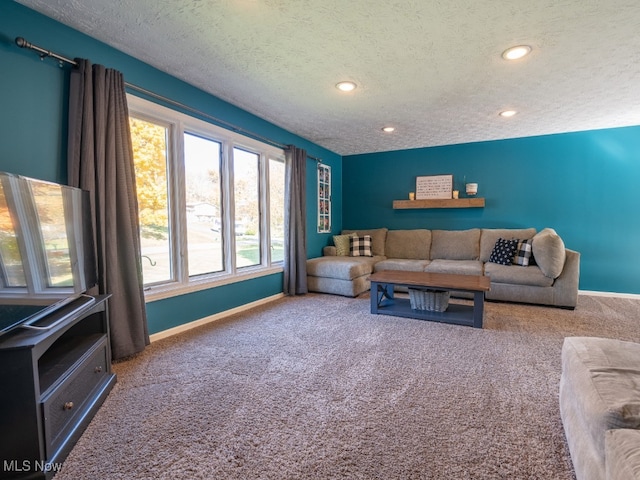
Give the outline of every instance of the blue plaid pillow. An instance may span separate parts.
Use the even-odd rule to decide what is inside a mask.
[[[371,248],[371,235],[365,235],[361,237],[359,236],[353,236],[349,238],[350,244],[350,255],[354,257],[361,256],[366,256],[370,257],[373,256]]]
[[[519,240],[510,240],[499,238],[494,246],[494,247],[489,259],[490,262],[505,265],[512,265],[516,251],[518,247]]]
[[[514,264],[522,266],[527,266],[533,264],[532,259],[532,239],[527,239],[519,242],[514,259]]]

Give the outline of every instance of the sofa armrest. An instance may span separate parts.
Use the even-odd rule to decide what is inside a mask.
[[[573,308],[577,305],[577,301],[579,285],[580,267],[580,253],[569,249],[565,249],[566,255],[565,263],[561,274],[554,280],[554,305]]]
[[[326,246],[324,247],[323,248],[323,256],[336,256],[337,254],[336,247],[334,246]]]

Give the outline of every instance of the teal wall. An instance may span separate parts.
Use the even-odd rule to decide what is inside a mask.
[[[70,66],[59,67],[57,62],[51,59],[40,60],[35,52],[18,48],[15,44],[15,38],[20,36],[37,45],[69,58],[81,57],[121,71],[128,82],[196,109],[260,136],[281,144],[294,144],[331,166],[334,178],[333,200],[335,230],[340,231],[342,206],[341,181],[342,158],[337,155],[181,81],[77,31],[13,2],[0,1],[0,63],[2,67],[0,75],[0,170],[57,182],[66,182],[67,108],[69,73]],[[282,273],[154,302],[148,304],[149,330],[153,333],[282,292]],[[330,235],[316,234],[316,162],[308,159],[307,166],[308,235],[307,240],[310,256],[317,256]]]
[[[196,320],[271,296],[282,292],[283,274],[278,274],[249,280],[234,284],[228,284],[215,288],[173,297],[159,301],[152,302],[147,304],[147,313],[150,325],[154,330],[149,333],[154,333]]]
[[[581,253],[580,289],[585,290],[640,294],[640,143],[640,126],[592,131],[351,156],[343,157],[343,221],[345,228],[366,228],[384,226],[394,229],[418,228],[447,229],[518,227],[554,228],[562,237],[567,247]],[[478,196],[486,198],[486,208],[454,209],[392,210],[393,199],[406,199],[409,191],[415,191],[415,176],[452,174],[463,192],[462,179],[479,184]]]

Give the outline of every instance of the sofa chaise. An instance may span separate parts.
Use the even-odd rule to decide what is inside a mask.
[[[307,260],[307,280],[309,291],[356,297],[370,289],[368,276],[373,272],[384,270],[395,270],[484,275],[491,277],[491,290],[485,294],[487,299],[529,303],[570,308],[575,308],[578,294],[580,254],[565,247],[562,240],[553,229],[547,228],[537,232],[534,228],[516,229],[430,230],[426,229],[397,230],[379,228],[364,230],[344,230],[341,235],[334,236],[334,245],[323,248],[323,256]],[[498,255],[508,246],[513,252],[513,259]]]
[[[577,480],[627,480],[640,479],[640,344],[615,339],[588,337],[567,337],[564,341],[562,351],[562,369],[559,398],[560,412]]]

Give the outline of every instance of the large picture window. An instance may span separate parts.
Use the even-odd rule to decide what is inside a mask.
[[[222,142],[197,136],[189,133],[184,133],[184,140],[187,245],[188,249],[188,270],[190,276],[207,274],[225,271],[222,235],[221,180],[221,162]]]
[[[154,299],[282,271],[284,228],[284,150],[130,95],[128,97],[140,222],[143,277],[147,299]]]

